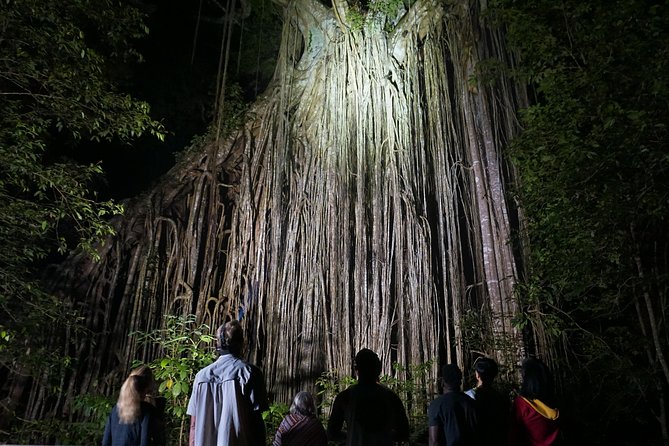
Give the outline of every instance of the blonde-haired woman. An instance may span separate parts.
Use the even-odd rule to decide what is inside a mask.
[[[155,446],[163,443],[160,429],[162,424],[157,410],[153,405],[146,401],[147,396],[154,385],[153,377],[150,367],[143,365],[131,371],[121,388],[119,397],[108,418],[103,436],[102,446]]]

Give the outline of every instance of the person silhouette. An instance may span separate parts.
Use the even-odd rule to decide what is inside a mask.
[[[409,434],[409,423],[403,403],[395,393],[378,382],[381,372],[381,362],[376,353],[369,349],[363,348],[355,355],[354,366],[358,382],[337,395],[333,404],[327,430],[329,440],[338,442],[345,440],[346,446],[392,446],[395,442],[408,440]],[[341,430],[346,423],[346,431]]]
[[[478,435],[481,445],[489,445],[506,444],[508,436],[508,421],[510,413],[509,399],[495,389],[493,382],[498,373],[498,365],[492,358],[480,357],[474,362],[474,368],[477,385],[464,393],[475,400],[478,420]]]
[[[443,394],[433,401],[428,408],[429,442],[429,446],[468,446],[478,444],[476,435],[478,422],[476,408],[473,400],[461,391],[462,373],[459,367],[455,364],[448,364],[442,367],[442,378]]]
[[[555,407],[552,377],[549,369],[541,360],[534,358],[528,358],[523,361],[521,370],[522,382],[519,394],[514,400],[512,412],[509,440],[511,445],[528,446],[550,446],[558,444],[560,435],[559,420],[559,411]]]

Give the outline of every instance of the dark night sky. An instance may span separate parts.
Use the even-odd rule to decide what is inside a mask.
[[[108,196],[119,199],[131,197],[145,190],[174,164],[175,154],[187,147],[194,136],[205,133],[211,117],[220,42],[221,25],[200,21],[196,50],[193,58],[193,43],[197,18],[198,1],[164,0],[143,8],[147,15],[147,24],[150,31],[149,36],[135,45],[146,61],[129,68],[121,88],[151,105],[152,116],[164,123],[167,133],[164,143],[148,135],[130,144],[100,144],[86,147],[80,157],[81,161],[90,162],[101,161],[106,174],[107,184],[101,185],[103,198]]]
[[[130,145],[99,145],[85,154],[83,161],[92,162],[102,160],[108,184],[103,187],[102,195],[118,199],[131,197],[145,190],[174,164],[175,154],[189,146],[194,136],[204,134],[211,121],[223,28],[220,19],[223,13],[217,3],[210,0],[202,0],[202,13],[198,21],[199,0],[154,0],[153,4],[148,1],[128,0],[132,4],[139,5],[147,15],[147,24],[150,30],[149,36],[136,44],[146,62],[132,68],[124,88],[137,98],[147,101],[151,106],[153,117],[162,121],[168,133],[163,144],[153,137],[146,136]],[[228,76],[229,82],[236,83],[241,87],[246,101],[252,101],[258,93],[263,91],[271,76],[278,47],[281,24],[270,5],[260,10],[247,10],[251,13],[235,23]],[[198,37],[194,43],[196,28]]]

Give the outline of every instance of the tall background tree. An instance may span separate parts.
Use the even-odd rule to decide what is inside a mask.
[[[651,444],[668,443],[666,397],[669,382],[667,316],[668,257],[667,220],[669,213],[668,141],[669,109],[669,5],[665,2],[624,1],[604,2],[518,2],[499,1],[512,46],[518,49],[524,64],[520,73],[536,86],[536,103],[522,113],[523,134],[513,142],[511,154],[519,171],[519,194],[527,220],[529,275],[520,288],[526,319],[544,352],[556,359],[566,395],[578,417],[586,444]]]

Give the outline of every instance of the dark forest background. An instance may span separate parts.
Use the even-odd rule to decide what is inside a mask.
[[[189,147],[194,137],[206,134],[214,118],[217,84],[221,81],[223,32],[227,5],[221,2],[168,0],[157,2],[127,1],[127,6],[136,8],[143,13],[148,34],[132,43],[143,59],[138,62],[122,65],[117,81],[121,89],[150,104],[152,117],[162,123],[165,129],[164,141],[146,136],[121,145],[112,142],[91,147],[75,146],[77,162],[103,162],[106,184],[102,186],[109,196],[116,199],[126,199],[137,195],[173,166],[180,153]],[[269,2],[243,6],[246,16],[236,22],[229,60],[228,81],[232,87],[228,98],[240,108],[254,100],[257,95],[263,92],[272,75],[281,31],[278,7]]]
[[[508,154],[520,176],[512,195],[522,211],[516,237],[529,241],[518,295],[524,310],[517,322],[535,341],[551,345],[556,377],[561,388],[563,417],[575,444],[669,444],[666,403],[669,380],[667,323],[669,179],[669,2],[636,0],[565,2],[497,0],[489,4],[488,16],[506,29],[509,45],[521,55],[521,66],[503,67],[492,63],[479,67],[479,83],[496,70],[508,70],[527,83],[533,104],[519,115],[525,132],[510,144]],[[65,368],[69,359],[41,350],[41,329],[54,318],[77,318],[76,309],[62,307],[40,286],[40,271],[76,248],[94,252],[95,241],[111,232],[107,218],[121,212],[119,204],[149,188],[199,136],[209,133],[221,77],[221,45],[226,6],[210,0],[144,2],[7,0],[0,11],[0,242],[3,247],[0,257],[0,383],[13,373],[29,376],[34,363],[48,361]],[[236,23],[227,73],[229,116],[237,116],[264,89],[271,77],[281,27],[277,7],[266,1],[241,4],[250,12]],[[11,438],[11,422],[22,407],[2,384],[2,438]]]

